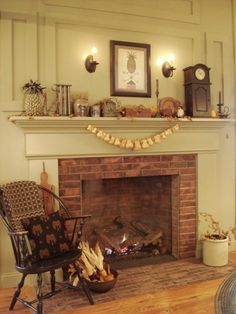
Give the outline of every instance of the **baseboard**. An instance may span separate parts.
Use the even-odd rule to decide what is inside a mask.
[[[17,272],[7,272],[9,273],[4,273],[0,275],[0,288],[4,288],[15,287],[20,280],[21,276],[21,274]]]
[[[0,288],[7,288],[16,287],[21,278],[22,275],[19,272],[15,271],[16,272],[11,272],[0,274]],[[25,285],[35,286],[35,282],[36,276],[34,275],[30,275],[26,277]],[[56,281],[61,281],[63,277],[63,274],[61,269],[57,269],[59,270],[56,270]],[[49,273],[45,273],[43,277],[43,281],[44,283],[48,283],[50,282],[50,278]]]

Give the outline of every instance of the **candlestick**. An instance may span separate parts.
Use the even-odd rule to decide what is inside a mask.
[[[160,81],[156,80],[156,95],[157,99],[159,95],[159,82]]]
[[[219,92],[219,104],[221,104],[221,92]]]

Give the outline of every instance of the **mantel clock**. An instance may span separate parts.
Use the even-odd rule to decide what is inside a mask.
[[[210,110],[211,103],[210,94],[210,78],[209,74],[210,68],[203,64],[195,64],[197,65],[187,67],[183,69],[184,73],[184,81],[185,95],[186,115],[193,117],[211,117]]]

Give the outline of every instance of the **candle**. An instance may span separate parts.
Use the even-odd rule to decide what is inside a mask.
[[[221,104],[221,92],[219,92],[219,104]]]

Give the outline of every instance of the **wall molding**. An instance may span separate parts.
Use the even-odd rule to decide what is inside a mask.
[[[147,6],[146,0],[132,1],[127,3],[127,1],[112,2],[107,0],[102,0],[98,1],[90,0],[85,1],[81,0],[42,0],[43,4],[47,7],[55,9],[59,9],[61,8],[69,10],[78,10],[83,13],[83,11],[86,15],[90,12],[98,14],[104,14],[104,13],[112,15],[116,14],[117,15],[122,14],[122,15],[142,17],[149,18],[157,20],[158,19],[170,21],[175,21],[194,24],[200,24],[200,5],[199,0],[177,0],[154,1],[149,1],[149,6]]]

